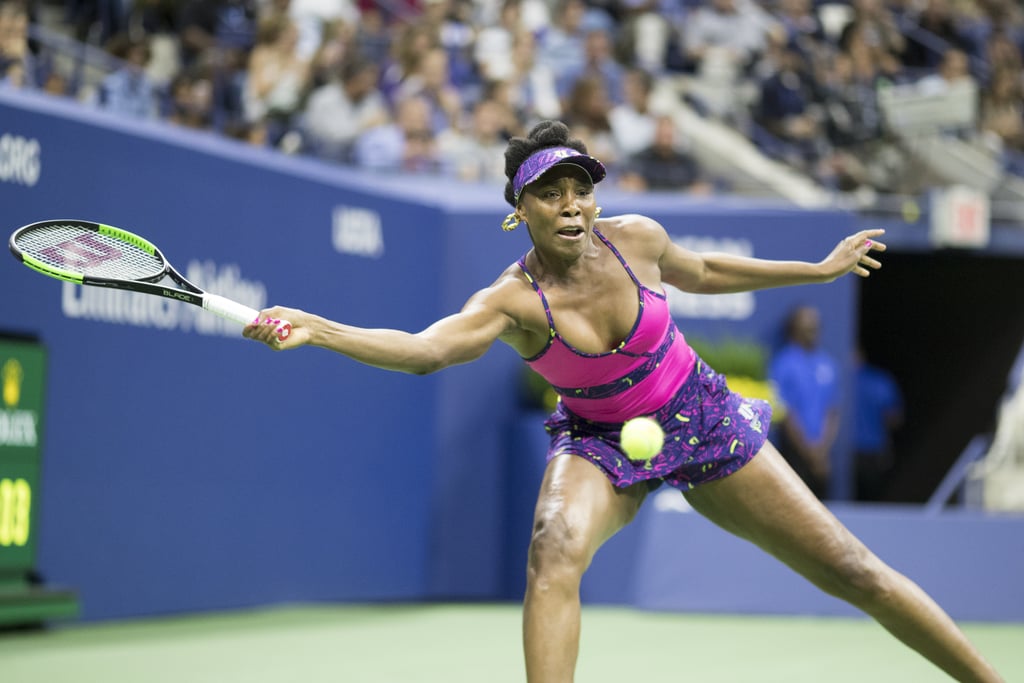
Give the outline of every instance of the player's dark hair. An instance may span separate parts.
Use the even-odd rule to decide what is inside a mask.
[[[587,149],[584,143],[576,138],[571,138],[569,129],[563,122],[555,120],[546,120],[538,123],[532,128],[526,137],[513,137],[509,142],[505,151],[505,174],[508,180],[506,184],[504,195],[507,202],[514,207],[515,199],[512,181],[521,164],[534,153],[541,149],[549,147],[569,147],[586,155]]]

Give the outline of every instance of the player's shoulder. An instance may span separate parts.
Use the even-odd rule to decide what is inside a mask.
[[[484,307],[508,317],[512,325],[501,338],[525,355],[531,354],[523,352],[523,348],[531,348],[536,344],[535,339],[541,337],[545,338],[548,332],[547,321],[542,308],[538,303],[538,296],[528,274],[516,262],[509,266],[487,287],[475,293],[471,300],[472,305]]]
[[[664,229],[659,222],[646,215],[635,213],[630,213],[600,218],[594,226],[607,236],[620,234],[627,235],[641,235],[647,233],[664,232]]]
[[[519,264],[515,262],[506,267],[490,285],[477,292],[474,298],[483,303],[506,312],[514,312],[522,303],[524,297],[535,295],[528,275]]]
[[[663,226],[655,220],[642,214],[624,214],[600,219],[595,225],[596,229],[618,248],[633,252],[637,251],[656,255],[664,251],[668,236]]]

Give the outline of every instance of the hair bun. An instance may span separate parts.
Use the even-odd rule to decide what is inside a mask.
[[[531,130],[528,135],[529,140],[541,143],[541,146],[564,146],[569,140],[570,133],[569,129],[563,122],[555,120],[548,120],[537,123]]]

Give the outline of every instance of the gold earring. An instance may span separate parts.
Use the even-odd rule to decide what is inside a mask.
[[[602,211],[602,207],[597,207],[595,213],[595,220],[600,217]]]
[[[504,220],[501,225],[502,229],[507,232],[514,230],[518,225],[520,221],[519,216],[515,213],[510,213]]]

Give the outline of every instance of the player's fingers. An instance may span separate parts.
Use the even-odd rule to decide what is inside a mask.
[[[263,330],[262,337],[263,341],[272,347],[277,348],[281,340],[278,332],[278,328],[281,322],[279,318],[266,317],[263,322]]]
[[[267,317],[264,321],[264,325],[270,326],[273,331],[266,341],[276,347],[290,336],[292,329],[291,324],[279,318],[273,317]]]
[[[262,341],[261,337],[262,325],[262,318],[258,315],[257,318],[250,322],[243,328],[242,333],[244,337],[258,341]]]
[[[874,249],[883,250],[887,247],[883,243],[878,242],[876,238],[885,233],[885,229],[872,229],[870,230],[864,230],[849,236],[844,241],[845,244],[855,250],[865,249]]]
[[[863,230],[855,234],[853,237],[858,244],[864,243],[866,241],[873,241],[885,233],[885,229],[870,229],[866,230]]]
[[[243,328],[243,336],[273,346],[277,337],[275,319],[269,315],[265,311],[261,311],[255,319]]]

